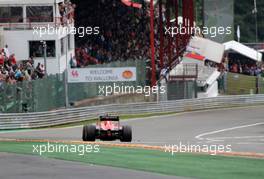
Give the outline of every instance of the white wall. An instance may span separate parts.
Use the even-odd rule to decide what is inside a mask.
[[[63,0],[0,0],[0,4],[8,5],[9,4],[30,4],[28,5],[35,4],[54,4],[54,2],[60,3],[58,2],[63,2]]]
[[[4,46],[4,40],[3,29],[4,28],[0,27],[0,48],[3,48]]]
[[[26,60],[29,58],[29,41],[36,40],[55,40],[56,42],[56,57],[54,58],[47,58],[47,65],[48,73],[50,74],[61,73],[65,70],[66,66],[66,54],[62,56],[61,53],[61,48],[60,40],[61,38],[66,36],[66,34],[59,35],[53,34],[55,35],[44,35],[41,37],[35,34],[33,34],[33,30],[13,30],[7,31],[5,30],[3,34],[4,34],[4,44],[8,44],[10,53],[15,53],[17,60],[17,61]],[[44,64],[44,59],[42,58],[35,58],[35,66],[39,62],[43,64]],[[74,50],[74,48],[69,51],[68,52],[68,62],[70,59],[70,54],[71,54],[75,55]],[[74,41],[74,36],[70,37],[73,38],[72,42],[75,42]],[[73,48],[74,46],[75,48],[74,43],[73,43]]]
[[[63,73],[66,68],[66,54],[64,55],[57,59],[60,59],[58,60],[54,58],[47,58],[47,64],[48,74],[52,74]],[[36,58],[35,61],[35,65],[36,67],[38,63],[44,64],[44,59],[42,58]],[[70,54],[73,54],[74,57],[74,51],[73,49],[69,51],[68,52],[67,59],[68,65],[68,67],[69,69]]]
[[[208,87],[206,92],[200,92],[197,94],[198,98],[204,98],[213,97],[217,97],[218,95],[218,82],[216,81]]]
[[[5,44],[8,44],[10,52],[11,53],[15,53],[18,60],[24,60],[28,59],[29,55],[29,41],[39,40],[58,40],[56,39],[60,38],[55,35],[43,35],[41,38],[37,35],[33,34],[33,30],[4,30]]]

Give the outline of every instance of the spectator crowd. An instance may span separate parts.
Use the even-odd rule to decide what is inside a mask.
[[[87,36],[82,38],[77,38],[77,46],[82,48],[84,52],[93,58],[97,59],[97,63],[105,63],[113,61],[122,61],[130,59],[145,59],[149,57],[149,37],[150,33],[149,26],[149,20],[146,15],[146,9],[144,8],[139,9],[126,6],[119,0],[100,0],[96,2],[94,1],[85,1],[85,6],[78,6],[77,11],[78,20],[76,25],[80,27],[81,26],[87,27],[89,26],[96,27],[100,28],[100,35]],[[86,63],[84,58],[80,58],[77,53],[78,65],[82,66]]]
[[[70,0],[65,0],[64,2],[60,2],[59,5],[59,12],[61,17],[60,18],[60,22],[63,24],[61,25],[66,25],[73,22],[74,20],[74,11],[76,7],[76,5],[71,3]]]
[[[227,71],[225,72],[237,73],[252,76],[264,76],[264,63],[262,62],[260,62],[258,63],[253,60],[242,58],[243,59],[231,58],[225,57],[224,59],[223,57],[222,63],[218,64],[208,60],[205,60],[205,66],[213,67],[214,68],[219,68],[217,69],[221,72]]]
[[[222,63],[218,65],[219,72],[220,71],[225,71],[233,73],[237,73],[252,76],[264,76],[264,63],[262,62],[256,62],[253,60],[252,60],[245,58],[236,58],[231,56],[230,58],[226,57],[224,58]]]
[[[39,63],[35,69],[34,66],[34,60],[31,58],[21,63],[18,63],[16,59],[15,54],[10,54],[8,47],[8,45],[7,45],[2,49],[0,49],[0,84],[6,83],[9,84],[15,84],[18,82],[35,80],[36,79],[43,78],[45,74],[45,71],[44,66]]]
[[[115,61],[138,60],[145,60],[147,63],[147,79],[151,79],[152,73],[150,43],[150,11],[148,5],[142,1],[143,5],[142,8],[135,8],[124,5],[120,0],[93,0],[89,1],[83,1],[76,7],[76,27],[99,27],[100,31],[99,35],[93,35],[85,36],[80,38],[76,37],[76,46],[77,48],[76,53],[77,67],[85,67],[91,64],[98,64],[107,63]],[[159,12],[158,5],[155,9],[154,26],[154,44],[155,52],[154,57],[156,61],[156,73],[158,79],[162,69],[159,62],[160,49],[161,45],[160,41]],[[167,68],[173,61],[177,60],[177,53],[175,48],[171,51],[171,55],[169,55],[168,46],[175,47],[176,45],[176,41],[172,39],[171,44],[164,34],[163,53],[163,68]],[[185,47],[184,43],[185,43],[184,39],[179,39],[178,42],[179,50],[181,50]],[[165,16],[166,7],[162,6],[163,22],[163,26],[167,24]]]
[[[262,64],[258,64],[252,61],[253,60],[249,60],[243,59],[245,60],[239,60],[233,59],[228,61],[228,66],[227,68],[229,72],[238,73],[252,76],[256,76],[263,75],[264,71],[264,65]]]

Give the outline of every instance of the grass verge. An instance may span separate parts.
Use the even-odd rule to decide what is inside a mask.
[[[71,153],[62,152],[58,153],[55,152],[51,153],[43,153],[42,157],[52,158],[98,165],[102,165],[115,167],[126,168],[137,170],[160,173],[162,174],[187,177],[201,178],[206,179],[235,178],[244,179],[253,178],[260,179],[264,178],[264,172],[263,168],[264,164],[264,159],[256,159],[235,157],[215,156],[211,156],[199,154],[189,154],[179,153],[173,156],[168,153],[160,151],[149,150],[128,148],[100,146],[100,153],[85,153],[85,155],[77,155],[83,152]],[[33,145],[47,145],[47,143],[25,142],[0,142],[0,152],[40,155],[33,152]],[[82,145],[76,145],[72,148],[77,148]]]

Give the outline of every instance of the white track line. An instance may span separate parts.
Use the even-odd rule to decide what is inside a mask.
[[[203,133],[194,137],[198,140],[214,140],[214,138],[204,138],[205,136],[214,134],[228,131],[239,129],[249,127],[260,125],[263,125],[264,123],[264,122],[259,122],[261,123],[256,123],[247,125],[235,126],[236,127],[227,128],[219,130],[217,130],[209,132]],[[219,141],[217,138],[216,141]]]
[[[264,143],[254,142],[240,142],[235,144],[242,145],[264,145]]]
[[[214,139],[218,140],[219,138],[220,140],[227,139],[245,139],[260,138],[264,138],[264,136],[236,136],[232,137],[214,137],[209,139]]]

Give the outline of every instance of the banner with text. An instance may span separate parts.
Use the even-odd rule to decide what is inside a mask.
[[[135,81],[137,80],[136,75],[136,67],[115,67],[107,68],[109,67],[105,68],[85,68],[73,69],[69,69],[68,74],[68,82],[71,83],[78,83],[97,82],[110,82],[131,81]]]

